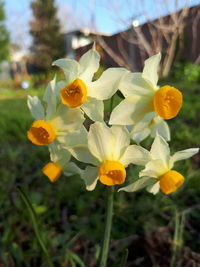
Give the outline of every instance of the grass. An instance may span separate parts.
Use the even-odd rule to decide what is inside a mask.
[[[34,90],[26,90],[0,89],[0,143],[1,147],[0,154],[0,186],[1,190],[0,199],[0,230],[1,234],[0,249],[0,266],[47,266],[33,229],[28,211],[17,192],[17,186],[21,187],[31,201],[37,216],[37,221],[43,240],[54,263],[61,266],[83,266],[83,261],[87,266],[98,256],[100,243],[102,236],[104,223],[105,187],[99,183],[94,192],[87,192],[83,183],[79,177],[63,177],[53,184],[48,181],[42,174],[40,170],[49,159],[48,150],[44,147],[36,147],[29,142],[26,137],[26,132],[29,128],[32,121],[26,103],[26,97],[27,93],[42,95],[42,89]],[[190,209],[186,217],[187,222],[184,233],[184,244],[188,246],[195,251],[200,253],[199,240],[193,237],[199,232],[200,216],[198,204],[200,200],[200,169],[200,159],[197,154],[193,159],[178,163],[175,167],[187,178],[183,187],[170,196],[165,196],[160,193],[154,196],[144,191],[131,194],[121,192],[115,194],[114,209],[114,218],[112,232],[112,240],[116,241],[135,234],[142,235],[146,232],[160,226],[166,226],[173,222],[175,209],[182,211]],[[197,84],[190,84],[172,83],[175,87],[182,88],[184,96],[184,105],[178,117],[169,122],[172,134],[171,148],[173,151],[200,146],[200,130],[199,123],[200,105],[199,98],[200,90]],[[121,245],[112,252],[109,266],[113,266],[114,261],[119,259],[125,247]],[[139,167],[129,167],[128,172],[131,181],[137,178]],[[120,100],[116,96],[114,105]],[[106,106],[107,112],[109,104],[107,101]],[[152,142],[148,141],[147,145]]]

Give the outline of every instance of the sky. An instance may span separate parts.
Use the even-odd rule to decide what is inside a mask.
[[[159,16],[165,15],[170,11],[174,11],[175,8],[173,3],[178,2],[178,8],[181,8],[187,0],[137,0],[54,0],[58,9],[58,18],[60,19],[62,31],[65,32],[76,29],[85,28],[89,28],[102,33],[112,34],[128,28],[133,20],[137,20],[141,23],[144,23],[146,19],[153,19]],[[30,4],[33,0],[4,0],[6,16],[6,24],[10,32],[12,42],[20,45],[23,50],[27,50],[31,43],[31,37],[29,33],[29,23],[32,19],[32,14]],[[190,6],[200,4],[200,0],[188,0]],[[165,2],[169,3],[166,6]]]

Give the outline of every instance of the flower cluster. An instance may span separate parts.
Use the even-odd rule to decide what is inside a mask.
[[[53,183],[63,174],[67,176],[78,173],[84,181],[88,190],[94,190],[98,180],[107,186],[120,185],[126,181],[126,169],[128,165],[133,164],[145,167],[139,174],[137,181],[119,189],[128,192],[132,192],[145,187],[149,192],[156,194],[160,189],[165,194],[172,193],[184,183],[184,177],[172,168],[175,162],[191,157],[198,152],[199,148],[192,148],[177,152],[171,157],[168,142],[170,138],[170,130],[165,120],[173,118],[177,115],[182,105],[182,93],[177,89],[168,85],[160,87],[157,85],[158,79],[158,69],[161,58],[160,52],[146,60],[142,73],[133,73],[123,68],[110,68],[104,71],[98,80],[94,80],[94,74],[99,68],[100,56],[94,47],[81,57],[79,62],[68,58],[56,60],[53,64],[61,68],[65,75],[65,80],[57,82],[55,77],[47,86],[43,99],[43,103],[36,97],[28,96],[28,106],[35,120],[27,133],[29,140],[36,145],[47,145],[50,153],[50,162],[43,167],[42,171]],[[111,111],[109,122],[104,120],[104,100],[112,98],[118,89],[125,98]],[[149,136],[154,138],[150,151],[140,146],[140,142]],[[71,160],[71,156],[79,161],[88,164],[84,171]],[[92,122],[88,130],[83,124],[88,117]]]

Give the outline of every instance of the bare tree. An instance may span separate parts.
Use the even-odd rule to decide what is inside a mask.
[[[159,1],[154,1],[155,7],[157,11],[157,19],[153,19],[145,9],[145,5],[144,0],[140,1],[142,8],[133,10],[137,10],[138,14],[136,12],[130,17],[132,21],[142,14],[145,23],[139,26],[132,25],[122,17],[120,17],[121,13],[117,6],[110,8],[118,18],[118,22],[124,23],[125,26],[129,25],[129,29],[117,34],[115,40],[115,48],[109,46],[108,42],[101,36],[97,36],[96,40],[110,57],[119,65],[123,66],[133,71],[139,70],[138,61],[143,62],[146,58],[155,54],[155,53],[162,52],[162,64],[160,69],[160,73],[163,78],[167,76],[176,57],[180,55],[184,48],[184,31],[188,23],[189,18],[188,18],[190,9],[188,5],[188,0],[185,0],[184,5],[181,6],[180,0],[175,0],[171,1],[167,0],[161,1],[161,6]],[[197,28],[200,21],[200,9],[192,20],[193,39],[197,38]],[[193,40],[192,44],[190,45],[191,49],[197,49],[193,46],[197,45],[197,41]],[[199,55],[197,55],[196,62],[197,64],[200,60]],[[127,4],[130,6],[133,1],[127,0]]]

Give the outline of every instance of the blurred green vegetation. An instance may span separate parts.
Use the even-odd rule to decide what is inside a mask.
[[[189,82],[196,83],[200,82],[200,65],[189,63],[191,62],[176,62],[174,67],[173,70],[172,75],[176,80]]]
[[[87,267],[98,256],[100,243],[103,235],[106,191],[104,186],[99,184],[93,192],[86,191],[83,181],[78,176],[62,177],[55,183],[50,183],[40,170],[49,161],[49,155],[46,147],[36,147],[27,140],[26,133],[30,126],[32,119],[26,104],[26,98],[27,94],[42,96],[44,89],[43,85],[37,89],[12,89],[12,84],[8,90],[1,84],[0,91],[0,178],[0,186],[1,190],[0,199],[0,230],[1,234],[0,247],[0,266],[47,266],[44,256],[36,238],[27,208],[18,194],[17,187],[21,187],[30,200],[37,215],[37,222],[43,240],[54,263],[58,266],[84,266],[83,261]],[[200,253],[200,180],[200,156],[196,155],[191,159],[176,164],[175,168],[186,177],[186,182],[178,191],[167,197],[161,193],[154,196],[143,190],[133,194],[121,192],[115,194],[114,211],[114,218],[112,232],[112,240],[116,241],[135,234],[142,235],[146,232],[160,226],[166,226],[173,223],[176,208],[180,212],[188,210],[184,233],[184,244],[188,246],[193,250]],[[192,147],[200,147],[200,103],[199,99],[200,89],[198,84],[187,81],[162,81],[182,90],[184,97],[184,105],[178,117],[169,121],[172,137],[170,144],[172,152]],[[115,246],[110,255],[110,265],[118,259],[126,245]],[[139,167],[131,166],[128,170],[128,181],[137,180]],[[116,105],[120,98],[116,95],[112,104]],[[144,143],[148,148],[153,140],[149,140]],[[106,110],[109,111],[110,102],[106,100]]]

